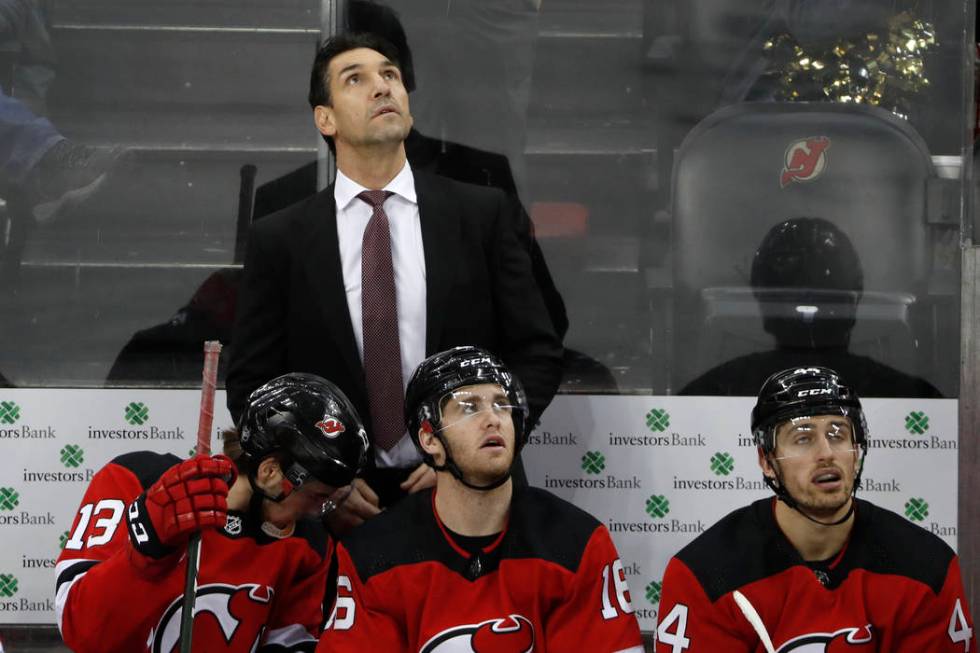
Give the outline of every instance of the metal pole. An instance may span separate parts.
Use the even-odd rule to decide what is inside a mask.
[[[320,42],[337,33],[342,22],[344,0],[321,0],[321,16],[320,27],[321,33]],[[318,136],[317,159],[317,190],[321,190],[327,187],[334,177],[336,169],[336,162],[322,138]]]

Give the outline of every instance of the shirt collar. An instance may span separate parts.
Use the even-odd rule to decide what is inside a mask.
[[[336,175],[334,193],[337,211],[345,210],[359,194],[367,189],[348,177],[338,169]],[[402,169],[383,189],[391,192],[416,205],[417,199],[413,173],[407,160]]]

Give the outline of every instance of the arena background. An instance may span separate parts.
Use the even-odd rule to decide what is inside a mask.
[[[644,631],[654,628],[660,576],[668,556],[725,512],[765,493],[746,432],[752,389],[721,396],[677,396],[697,379],[715,372],[731,388],[739,385],[723,364],[754,355],[771,362],[787,355],[763,321],[787,308],[820,336],[847,325],[846,347],[830,347],[829,359],[878,378],[867,404],[872,435],[864,495],[937,533],[960,552],[970,603],[977,612],[979,488],[978,248],[974,246],[975,3],[946,0],[837,0],[817,13],[806,0],[506,0],[453,2],[384,2],[398,13],[415,65],[419,166],[519,193],[567,307],[569,353],[561,393],[542,419],[526,455],[530,479],[596,514],[614,531]],[[39,215],[28,192],[3,184],[0,236],[0,491],[0,637],[9,651],[49,650],[58,643],[52,627],[53,565],[88,477],[113,455],[139,448],[189,454],[196,428],[202,340],[215,337],[234,347],[231,327],[247,223],[323,187],[333,174],[331,157],[313,130],[305,97],[309,66],[317,40],[363,18],[358,2],[295,0],[44,0],[36,3],[47,39],[0,36],[0,85],[77,145],[123,148],[94,192],[52,216]],[[798,291],[787,299],[761,294],[751,275],[757,248],[774,224],[804,215],[829,220],[854,243],[862,282]],[[865,95],[861,82],[803,62],[840,48],[840,65],[871,62],[868,33],[894,45],[877,64],[891,83]],[[795,152],[824,136],[831,144],[807,172],[787,176]],[[230,422],[220,397],[216,431]]]

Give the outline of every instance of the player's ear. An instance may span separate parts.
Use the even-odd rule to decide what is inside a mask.
[[[768,456],[765,453],[762,447],[757,447],[757,452],[759,465],[762,470],[764,475],[771,478],[775,478],[775,471],[773,468]]]
[[[284,479],[280,465],[274,456],[267,456],[258,465],[256,476],[256,484],[265,491],[271,495],[278,495],[281,489],[281,484]]]
[[[418,436],[421,447],[427,453],[433,455],[442,450],[442,446],[435,434],[429,420],[424,420],[418,431]]]

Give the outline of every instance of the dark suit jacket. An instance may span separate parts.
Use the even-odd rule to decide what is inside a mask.
[[[534,423],[552,399],[562,374],[562,349],[532,273],[527,247],[517,239],[518,208],[500,191],[413,171],[419,206],[426,270],[426,355],[460,345],[479,345],[498,354],[525,384]],[[227,380],[228,406],[236,423],[252,390],[275,376],[289,372],[311,372],[333,381],[347,394],[371,429],[364,375],[347,306],[337,235],[335,203],[332,186],[310,198],[254,223],[250,231]]]

